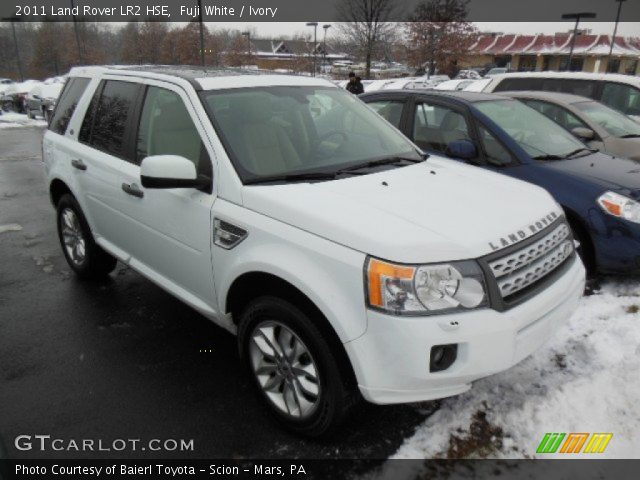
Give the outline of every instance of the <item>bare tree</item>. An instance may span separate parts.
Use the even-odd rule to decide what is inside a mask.
[[[477,40],[477,31],[473,24],[467,21],[467,7],[470,0],[428,0],[418,5],[405,25],[407,35],[406,48],[408,62],[417,67],[426,67],[428,74],[433,74],[437,66],[441,72],[453,73],[457,66],[457,61],[467,53],[469,48]]]
[[[382,45],[393,33],[393,24],[388,23],[395,9],[395,0],[341,0],[337,8],[340,19],[343,23],[338,25],[339,31],[346,37],[348,42],[356,47],[357,53],[365,59],[365,79],[370,77],[372,59],[379,53]]]

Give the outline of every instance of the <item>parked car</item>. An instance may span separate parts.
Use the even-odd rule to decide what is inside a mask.
[[[634,120],[640,120],[640,77],[620,74],[575,72],[524,72],[494,76],[491,81],[485,87],[483,91],[488,92],[498,92],[520,90],[535,91],[540,90],[567,93],[591,98],[634,118]]]
[[[43,142],[43,158],[63,253],[71,269],[84,279],[107,275],[120,260],[238,337],[239,351],[265,404],[282,423],[296,432],[317,436],[336,426],[360,397],[381,404],[419,401],[458,394],[469,389],[472,381],[512,366],[537,349],[574,310],[585,285],[584,268],[574,251],[574,242],[560,206],[541,188],[434,155],[426,160],[418,148],[356,97],[320,78],[258,74],[237,70],[198,70],[169,67],[86,67],[72,69]]]
[[[403,77],[405,78],[393,79],[388,79],[393,81],[389,82],[385,82],[381,88],[382,89],[429,89],[434,87],[436,83],[426,77]]]
[[[503,74],[507,73],[511,70],[510,69],[506,67],[496,67],[489,69],[484,76],[487,77],[491,77],[495,75]]]
[[[475,82],[477,80],[467,79],[452,79],[454,80],[449,80],[441,83],[434,87],[437,90],[442,90],[451,91],[462,90],[466,87]]]
[[[467,70],[460,70],[456,76],[456,79],[468,79],[477,80],[483,78],[481,74],[475,70],[469,69]]]
[[[14,81],[10,79],[6,78],[0,78],[0,85],[8,85],[14,83]]]
[[[34,80],[27,80],[23,82],[8,84],[0,98],[0,102],[4,111],[9,111],[11,110],[20,113],[26,113],[25,104],[25,100],[28,93],[31,89],[38,85],[42,85],[40,81]]]
[[[504,94],[520,100],[529,106],[539,111],[582,140],[590,147],[617,156],[629,158],[640,162],[640,123],[633,121],[629,117],[598,102],[586,98],[573,95],[551,92],[533,92],[523,91]]]
[[[50,119],[54,110],[56,101],[62,89],[63,85],[62,83],[51,83],[36,86],[26,95],[24,104],[26,112],[29,118],[36,118],[36,116],[41,116],[48,122]]]
[[[460,92],[412,92],[397,91],[364,94],[359,97],[385,117],[425,151],[434,152],[535,184],[548,190],[561,205],[581,246],[580,251],[585,263],[591,272],[619,274],[640,274],[640,169],[633,160],[615,157],[593,150],[541,113],[510,97],[491,94]],[[505,209],[511,201],[505,197]]]

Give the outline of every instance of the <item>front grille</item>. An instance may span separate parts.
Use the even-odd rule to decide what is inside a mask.
[[[511,296],[527,288],[545,277],[552,272],[573,254],[574,249],[572,237],[568,225],[563,222],[554,227],[550,227],[551,231],[536,241],[525,246],[519,250],[489,262],[489,267],[497,282],[499,291],[504,300],[509,300]]]

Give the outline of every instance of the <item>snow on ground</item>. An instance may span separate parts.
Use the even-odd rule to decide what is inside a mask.
[[[5,128],[9,128],[31,126],[35,126],[42,127],[48,125],[44,120],[40,118],[33,120],[28,118],[26,114],[21,114],[13,112],[3,112],[0,116],[0,129]]]
[[[597,293],[583,298],[573,317],[564,325],[553,339],[530,357],[508,371],[475,382],[471,390],[459,396],[442,400],[440,408],[420,426],[412,437],[408,438],[392,458],[408,459],[422,458],[568,458],[567,454],[536,454],[536,450],[546,432],[612,432],[613,436],[604,454],[571,454],[570,458],[640,458],[640,332],[640,282],[606,280]]]

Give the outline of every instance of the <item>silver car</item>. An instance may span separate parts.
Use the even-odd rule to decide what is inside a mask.
[[[629,117],[598,102],[584,97],[563,93],[531,91],[501,92],[501,93],[518,99],[547,116],[582,140],[590,146],[612,155],[640,161],[640,124]]]

